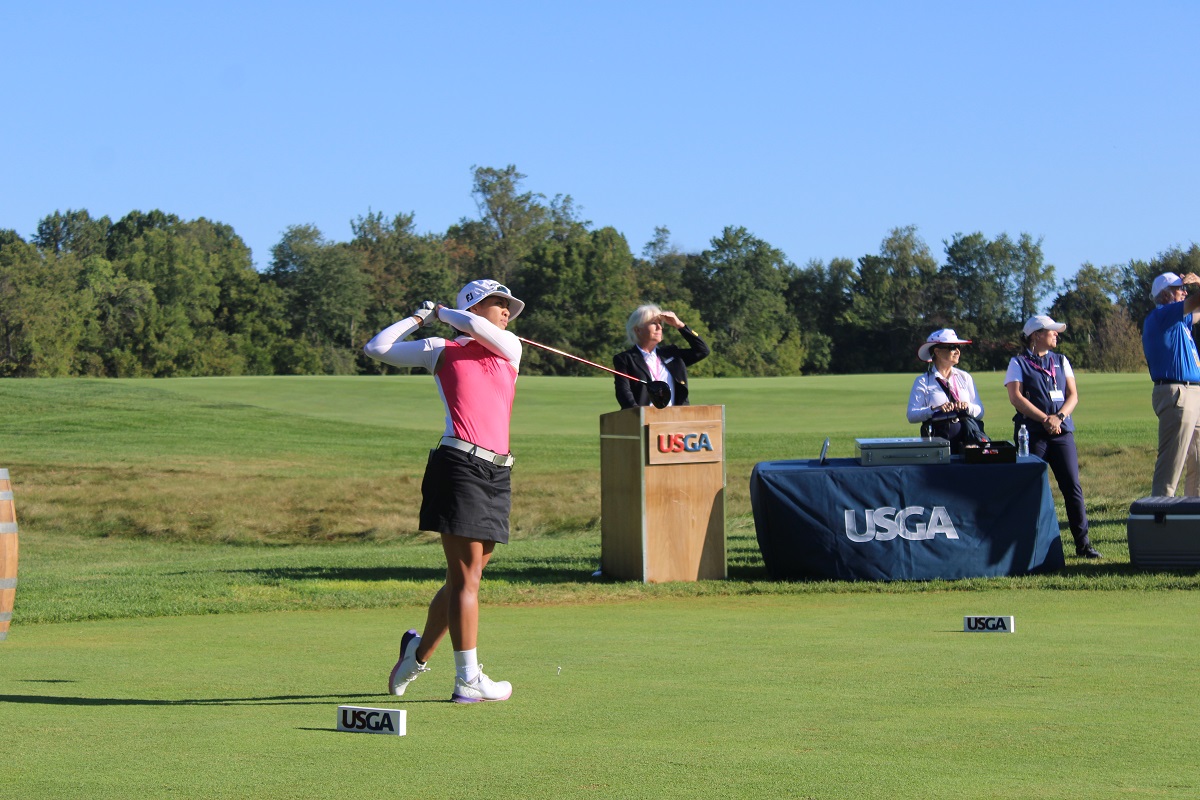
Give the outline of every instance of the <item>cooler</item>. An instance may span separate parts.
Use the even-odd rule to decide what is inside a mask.
[[[1127,526],[1127,536],[1131,564],[1137,567],[1165,569],[1188,568],[1200,568],[1200,497],[1166,497],[1158,496],[1139,499],[1131,505]]]
[[[925,438],[867,438],[855,439],[859,464],[872,466],[918,464],[950,464],[950,445],[948,440],[939,437]]]

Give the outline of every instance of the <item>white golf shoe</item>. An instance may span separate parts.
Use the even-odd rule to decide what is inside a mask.
[[[422,673],[429,671],[429,667],[418,662],[416,656],[417,649],[421,639],[416,630],[409,630],[402,637],[400,648],[400,657],[389,675],[389,694],[399,696],[403,695],[408,685]]]
[[[451,699],[457,703],[471,703],[485,701],[503,701],[509,699],[512,693],[511,683],[504,681],[492,681],[482,670],[481,664],[479,673],[473,681],[467,682],[461,677],[456,677],[455,688]]]

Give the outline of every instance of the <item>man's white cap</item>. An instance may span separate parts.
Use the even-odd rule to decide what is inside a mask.
[[[930,334],[925,343],[921,345],[918,351],[918,356],[920,360],[927,362],[932,361],[931,348],[937,345],[944,344],[970,344],[972,341],[959,338],[953,329],[939,329]]]
[[[1057,323],[1051,317],[1044,315],[1036,315],[1028,319],[1023,328],[1023,334],[1027,337],[1040,330],[1048,330],[1058,332],[1064,331],[1067,327],[1065,323]]]
[[[524,302],[514,297],[508,287],[489,279],[482,279],[472,281],[464,286],[457,295],[457,309],[466,310],[492,295],[500,295],[509,299],[509,318],[510,322],[518,316],[525,306]]]
[[[1182,280],[1180,276],[1173,272],[1167,272],[1161,274],[1154,279],[1152,285],[1150,295],[1152,299],[1157,301],[1158,295],[1165,289],[1169,287],[1182,286]]]

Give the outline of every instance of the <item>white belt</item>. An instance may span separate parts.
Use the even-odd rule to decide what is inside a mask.
[[[484,461],[503,467],[511,467],[516,459],[510,454],[499,454],[469,442],[450,436],[443,436],[440,442],[441,446],[454,448],[468,453]]]

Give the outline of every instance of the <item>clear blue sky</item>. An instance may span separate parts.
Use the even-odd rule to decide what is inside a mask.
[[[189,219],[202,216],[229,224],[248,242],[261,269],[286,226],[312,222],[331,240],[349,240],[351,220],[370,211],[415,213],[418,230],[439,232],[477,211],[470,195],[472,166],[518,166],[531,192],[571,195],[591,223],[621,230],[636,254],[662,224],[682,250],[700,250],[727,225],[742,225],[797,263],[875,253],[891,227],[914,224],[936,255],[955,232],[1043,236],[1046,259],[1065,278],[1082,263],[1120,264],[1200,240],[1197,76],[1200,3],[897,2],[493,2],[77,2],[0,4],[0,70],[8,95],[0,131],[0,226],[31,236],[41,216],[70,208],[113,217],[156,208]]]

